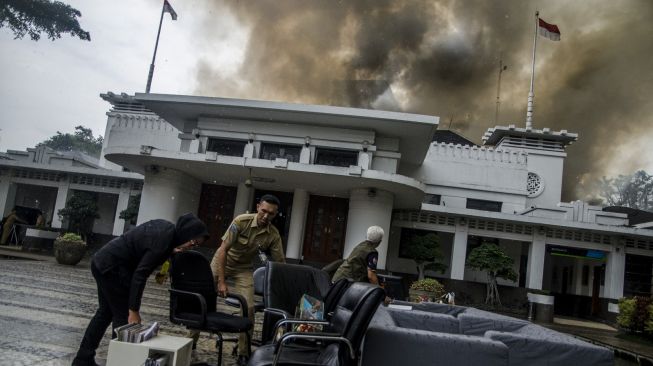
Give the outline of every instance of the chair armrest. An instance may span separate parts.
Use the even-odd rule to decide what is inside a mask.
[[[275,354],[273,362],[273,366],[276,366],[280,358],[283,347],[288,343],[295,340],[302,339],[327,342],[328,343],[341,343],[346,345],[348,349],[350,358],[355,361],[356,353],[353,346],[349,340],[336,333],[313,333],[291,332],[283,335],[280,340],[276,343],[274,352]]]
[[[201,294],[185,291],[173,289],[169,289],[171,299],[170,316],[170,320],[175,323],[183,323],[186,325],[194,327],[199,328],[203,327],[206,322],[207,307],[206,302],[204,298]],[[177,300],[178,297],[182,297],[189,298],[193,299],[199,302],[201,309],[201,321],[180,318],[176,316]]]
[[[234,299],[238,302],[242,313],[242,317],[247,318],[248,318],[248,305],[246,300],[242,295],[234,293],[227,293],[226,296],[225,302],[229,305],[233,306],[235,303],[232,301],[228,301],[226,300]]]
[[[325,326],[331,324],[327,321],[319,320],[312,320],[290,319],[281,319],[275,324],[274,333],[275,334],[276,334],[281,326],[288,324],[306,324],[319,325],[323,325]]]
[[[265,308],[264,311],[264,313],[269,313],[281,316],[284,319],[288,319],[290,316],[291,315],[287,312],[283,310],[275,308]]]

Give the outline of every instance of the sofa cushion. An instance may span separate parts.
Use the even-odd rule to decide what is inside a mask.
[[[606,348],[593,345],[589,343],[580,341],[570,336],[555,332],[535,332],[530,334],[487,331],[486,338],[501,342],[507,346],[509,350],[510,365],[549,366],[562,366],[566,365],[583,366],[606,366],[615,364],[613,352]],[[536,329],[531,327],[531,331]]]
[[[503,316],[487,312],[479,313],[475,314],[466,312],[458,316],[460,331],[459,329],[460,334],[482,336],[488,331],[493,330],[505,332],[514,332],[530,324],[529,322],[522,320]]]
[[[500,365],[504,366],[508,365],[508,348],[502,343],[486,338],[434,332],[390,326],[384,328],[373,326],[368,329],[365,339],[362,360],[362,366],[431,365],[480,365],[489,366]]]
[[[434,313],[417,310],[402,310],[389,308],[387,311],[393,319],[396,326],[409,329],[416,329],[435,332],[439,332],[457,334],[459,333],[459,321],[454,316],[438,313]]]

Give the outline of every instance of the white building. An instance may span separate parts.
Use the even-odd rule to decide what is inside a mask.
[[[379,248],[379,268],[395,273],[415,273],[414,261],[401,256],[406,237],[418,230],[438,232],[448,268],[444,274],[430,274],[444,278],[449,284],[485,282],[485,276],[464,266],[466,254],[482,241],[496,241],[514,260],[519,280],[501,284],[517,289],[544,289],[556,294],[556,303],[575,305],[577,313],[607,316],[616,310],[615,300],[625,295],[651,293],[653,270],[653,232],[644,225],[630,226],[627,214],[611,212],[580,202],[560,203],[565,147],[577,140],[576,133],[496,126],[485,133],[481,147],[445,131],[437,131],[438,117],[374,110],[217,98],[152,94],[120,95],[108,93],[101,96],[111,104],[101,162],[107,168],[137,172],[144,176],[139,223],[155,218],[173,220],[183,212],[196,212],[209,226],[214,247],[233,216],[253,209],[257,196],[270,192],[280,197],[283,205],[277,223],[282,232],[287,258],[322,264],[346,256],[364,237],[365,229],[372,224],[382,226],[387,234]],[[453,138],[464,143],[448,143]]]
[[[74,191],[93,192],[99,209],[99,218],[93,222],[93,233],[110,237],[122,234],[126,224],[119,216],[121,211],[127,208],[130,197],[140,194],[143,178],[138,174],[101,168],[97,159],[78,152],[59,152],[45,146],[39,146],[23,151],[9,150],[5,153],[0,153],[0,208],[4,218],[16,205],[41,210],[48,226],[57,229],[67,227],[56,213],[63,208]]]

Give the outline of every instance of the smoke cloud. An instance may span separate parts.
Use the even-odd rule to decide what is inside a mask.
[[[534,128],[568,129],[579,134],[579,141],[569,148],[565,168],[563,200],[586,198],[591,192],[591,182],[602,176],[645,168],[653,163],[650,144],[646,143],[652,138],[653,104],[648,101],[653,93],[653,21],[653,2],[636,0],[572,2],[555,0],[539,3],[532,1],[422,1],[376,0],[342,1],[325,0],[245,1],[226,0],[207,3],[204,38],[210,39],[209,27],[214,27],[216,14],[230,14],[249,32],[241,65],[235,73],[227,73],[213,66],[210,59],[199,59],[197,70],[197,94],[230,97],[393,109],[392,95],[402,111],[441,116],[441,128],[450,127],[478,143],[484,130],[497,124],[523,126],[530,78],[535,9],[538,5],[542,19],[559,26],[563,40],[554,43],[540,36],[537,50]],[[495,124],[496,93],[500,58],[508,68],[502,74],[500,116]]]

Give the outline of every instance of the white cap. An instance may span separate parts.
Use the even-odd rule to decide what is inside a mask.
[[[384,231],[381,227],[377,226],[372,226],[368,228],[366,238],[369,241],[375,243],[380,243],[382,240],[384,235]]]

